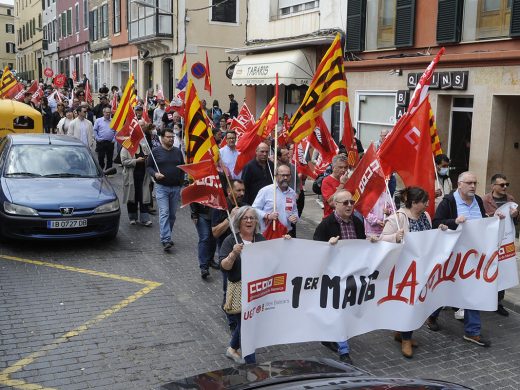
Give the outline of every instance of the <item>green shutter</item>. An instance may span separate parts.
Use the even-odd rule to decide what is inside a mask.
[[[349,0],[347,3],[347,17],[346,40],[346,51],[351,52],[362,52],[365,48],[365,36],[366,14],[366,0]]]
[[[395,47],[404,47],[413,46],[414,40],[415,11],[415,0],[397,0],[396,3],[395,35]]]
[[[511,9],[511,19],[510,36],[513,37],[520,37],[520,0],[512,0]]]
[[[455,43],[460,42],[461,38],[462,28],[463,0],[438,0],[437,31],[436,37],[438,43]]]

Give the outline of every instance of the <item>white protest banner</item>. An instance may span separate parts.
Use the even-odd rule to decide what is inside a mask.
[[[514,276],[509,273],[498,274],[498,249],[502,239],[500,225],[505,223],[496,217],[465,222],[457,231],[432,230],[408,233],[403,244],[383,242],[371,243],[365,240],[342,240],[333,246],[327,243],[296,239],[286,240],[280,239],[245,246],[242,255],[242,300],[241,345],[243,357],[258,348],[270,345],[314,341],[339,341],[377,329],[390,329],[400,331],[414,330],[420,327],[431,313],[441,306],[451,306],[492,311],[497,309],[498,278],[501,286],[511,286],[515,284],[516,262]]]
[[[515,229],[514,222],[510,215],[510,209],[518,208],[518,204],[512,202],[508,202],[496,210],[495,215],[498,213],[502,213],[505,217],[503,227],[503,238],[498,252],[499,256],[499,274],[508,274],[511,276],[507,279],[499,278],[498,285],[498,290],[503,290],[515,286],[519,283],[517,269],[515,242]]]

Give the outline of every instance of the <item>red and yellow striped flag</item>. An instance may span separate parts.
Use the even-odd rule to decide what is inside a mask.
[[[122,96],[109,126],[118,133],[122,129],[124,125],[129,111],[133,108],[135,99],[136,98],[134,86],[134,77],[133,72],[129,78],[126,85]]]
[[[441,148],[440,141],[437,130],[436,123],[432,108],[431,107],[429,99],[429,95],[427,98],[428,99],[427,103],[429,111],[429,124],[431,140],[432,151],[434,155],[435,156],[436,156],[443,153]]]
[[[325,54],[320,63],[303,100],[300,106],[291,119],[291,129],[288,135],[290,139],[297,143],[310,134],[314,129],[315,118],[333,104],[340,101],[348,102],[346,78],[344,70],[340,36],[338,33],[335,39]]]
[[[15,77],[8,67],[5,67],[2,76],[0,80],[0,98],[14,99],[16,95],[23,91],[24,89],[23,85],[17,81]]]
[[[185,129],[186,161],[187,164],[195,163],[207,159],[213,159],[215,162],[218,161],[219,149],[213,136],[211,128],[207,123],[193,81],[189,79],[185,97]]]

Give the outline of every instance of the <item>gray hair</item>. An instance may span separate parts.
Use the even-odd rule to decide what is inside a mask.
[[[468,175],[471,175],[476,176],[473,172],[469,171],[465,171],[465,172],[460,173],[458,177],[457,182],[459,182],[463,181],[464,177]]]
[[[344,154],[339,154],[335,156],[334,156],[332,160],[332,165],[333,167],[337,165],[338,162],[347,162],[347,156]]]
[[[349,191],[345,189],[342,189],[338,191],[333,195],[333,201],[336,202],[338,201],[338,198],[340,198],[342,194],[348,193],[348,194],[352,196],[352,195]]]
[[[251,210],[253,210],[254,214],[258,220],[258,214],[255,208],[246,205],[239,208],[234,216],[231,221],[233,229],[235,233],[239,233],[240,229],[240,223],[242,219],[247,212]],[[255,229],[255,233],[259,233],[260,229],[258,221],[257,221]]]

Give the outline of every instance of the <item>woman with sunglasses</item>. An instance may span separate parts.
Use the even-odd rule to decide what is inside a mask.
[[[397,212],[388,219],[381,235],[381,240],[397,243],[402,243],[406,232],[415,232],[433,229],[430,215],[426,210],[429,203],[429,194],[423,189],[419,187],[407,187],[400,191],[402,206]],[[401,350],[404,357],[409,358],[413,358],[413,347],[417,347],[416,341],[412,339],[412,330],[405,332],[394,332],[394,339],[401,342]],[[440,310],[436,310],[427,320],[427,324],[430,329],[435,331],[439,329],[436,320]],[[443,225],[439,227],[445,231],[448,227]]]
[[[221,268],[227,273],[228,282],[237,282],[241,281],[241,253],[244,246],[257,242],[266,240],[259,231],[258,217],[256,210],[250,206],[242,206],[237,211],[232,221],[232,229],[236,234],[236,241],[234,235],[230,234],[223,242],[221,246],[219,255]],[[241,313],[231,315],[237,324],[232,334],[230,345],[227,349],[225,355],[239,364],[256,362],[256,358],[254,353],[243,358],[238,351],[240,348]]]

